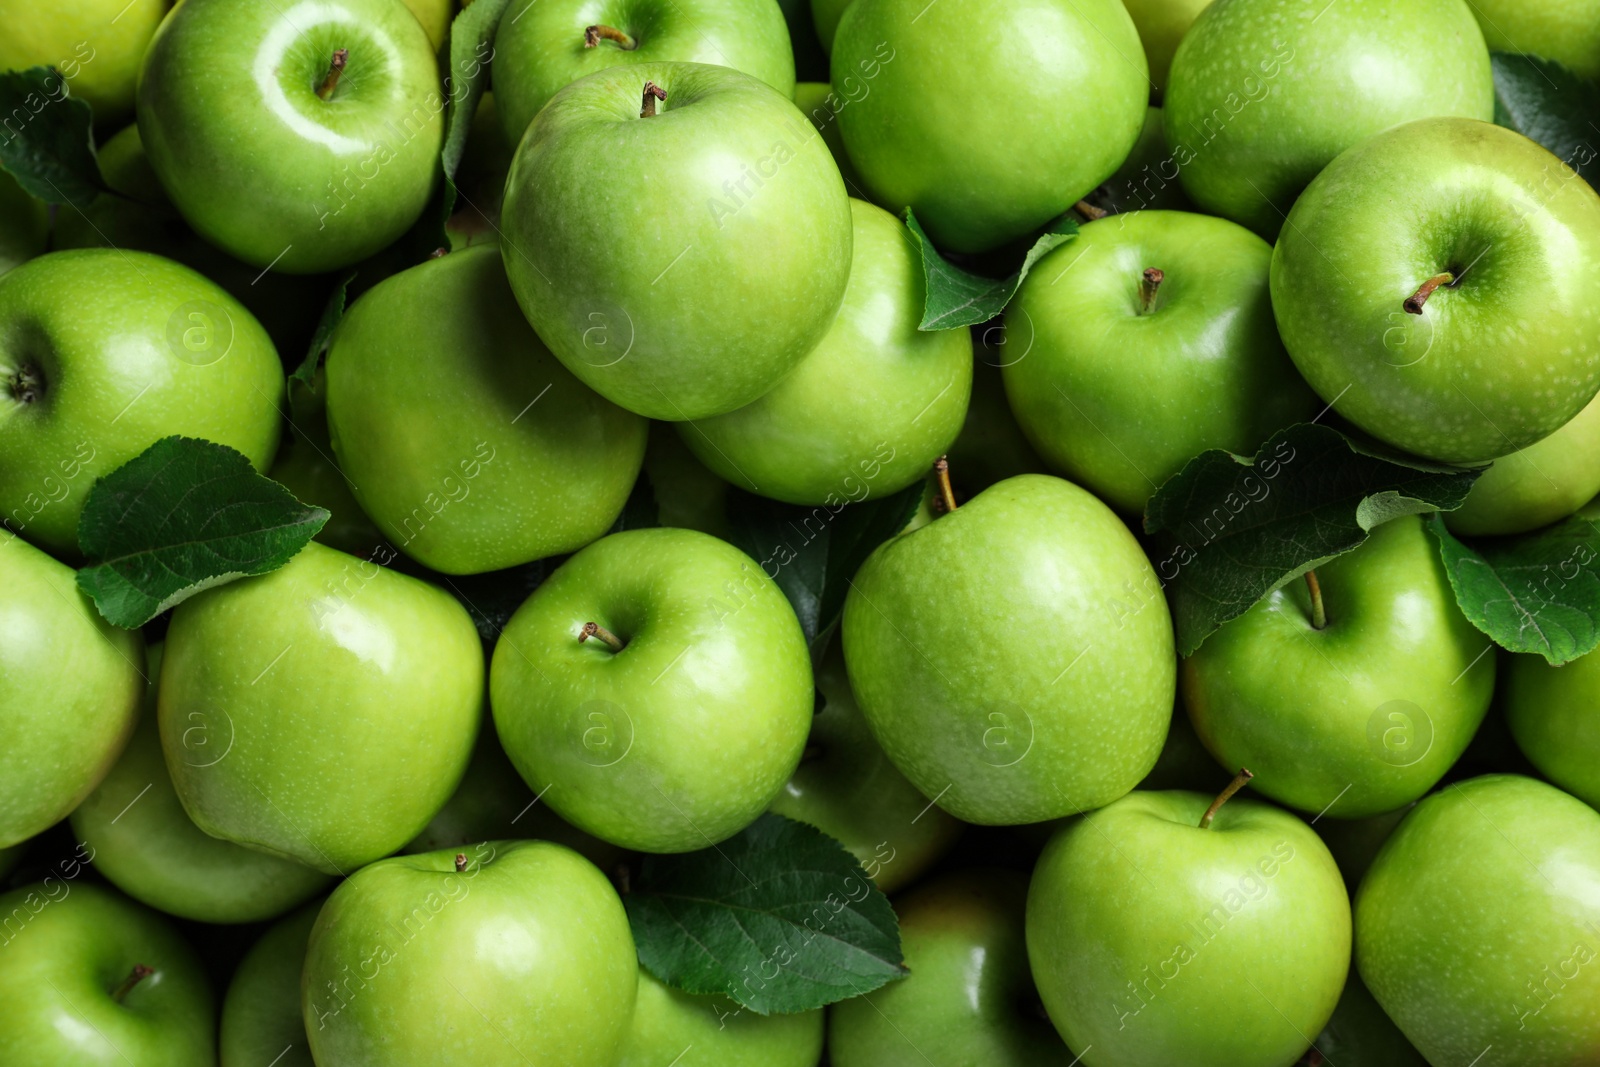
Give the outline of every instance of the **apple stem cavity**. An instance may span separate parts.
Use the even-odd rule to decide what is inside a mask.
[[[1408,297],[1403,303],[1403,308],[1408,314],[1421,315],[1428,299],[1434,291],[1443,286],[1451,286],[1455,281],[1455,275],[1451,272],[1446,271],[1438,274],[1425,281],[1412,296]]]
[[[1310,595],[1312,617],[1311,622],[1313,629],[1320,630],[1324,629],[1327,624],[1326,610],[1319,582],[1314,570],[1308,570],[1305,575],[1306,584]]]
[[[947,456],[942,456],[934,463],[934,471],[942,506],[945,513],[954,512],[958,508],[950,478],[948,461]]]
[[[328,71],[324,79],[316,91],[317,97],[325,102],[330,99],[338,85],[348,61],[348,49],[341,48],[335,50],[332,54]]]
[[[640,119],[654,117],[657,113],[657,101],[665,101],[667,97],[667,92],[650,80],[644,84]]]
[[[1149,314],[1154,310],[1158,290],[1164,280],[1164,272],[1156,268],[1147,268],[1142,273],[1139,285],[1140,314],[1145,315]]]
[[[1073,206],[1074,210],[1087,220],[1092,222],[1107,216],[1109,212],[1089,203],[1085,200],[1080,200]]]
[[[130,973],[111,993],[112,999],[120,1004],[129,992],[143,980],[154,972],[152,968],[143,964],[136,964]]]
[[[464,873],[468,868],[469,864],[467,856],[463,853],[457,853],[454,859],[454,868],[457,873]]]
[[[25,405],[37,402],[41,397],[44,387],[43,377],[39,370],[30,364],[24,364],[7,377],[7,388],[12,400]]]
[[[580,644],[592,637],[597,638],[604,643],[614,652],[621,652],[626,644],[607,629],[595,622],[591,621],[585,623],[581,629],[578,639]]]
[[[1209,829],[1219,809],[1254,777],[1253,773],[1245,768],[1241,768],[1237,775],[1222,792],[1218,795],[1205,812],[1199,824],[1200,829]]]
[[[602,39],[614,42],[621,50],[630,51],[636,50],[638,46],[637,40],[620,30],[606,25],[589,25],[584,32],[584,48],[596,48]]]

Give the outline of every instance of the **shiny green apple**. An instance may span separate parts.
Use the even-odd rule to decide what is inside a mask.
[[[1595,399],[1558,430],[1531,445],[1499,459],[1475,481],[1462,507],[1443,516],[1447,527],[1458,536],[1499,536],[1526,532],[1554,523],[1580,510],[1600,492],[1600,398]]]
[[[434,50],[440,50],[449,32],[452,21],[457,12],[456,0],[404,0],[405,4],[423,27]]]
[[[219,1034],[220,1067],[261,1067],[271,1055],[270,1067],[314,1067],[300,1005],[300,981],[309,936],[323,902],[318,900],[271,925],[239,963],[229,983],[222,1007]]]
[[[1213,0],[1123,0],[1137,30],[1146,58],[1154,97],[1159,100],[1166,88],[1171,62],[1180,42],[1198,16]]]
[[[1508,727],[1524,755],[1552,782],[1600,810],[1600,714],[1600,653],[1592,652],[1561,666],[1552,666],[1540,656],[1531,654],[1507,655],[1504,706]]]
[[[17,70],[40,66],[53,67],[64,81],[67,93],[90,104],[97,124],[114,124],[127,118],[133,110],[136,80],[147,48],[172,0],[76,0],[70,3],[39,3],[34,0],[0,0],[0,24],[7,30],[0,38],[0,70]]]
[[[694,996],[664,985],[640,967],[633,1018],[616,1067],[785,1067],[817,1067],[823,1051],[824,1017],[821,1009],[798,1013],[759,1015],[722,996]]]

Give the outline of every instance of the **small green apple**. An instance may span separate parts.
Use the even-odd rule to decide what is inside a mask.
[[[537,1067],[613,1067],[627,1034],[638,983],[635,948],[622,903],[604,875],[576,853],[547,841],[501,841],[469,849],[390,858],[365,867],[341,884],[321,910],[310,936],[302,982],[302,1011],[315,1062],[321,1067],[361,1067],[379,1062],[437,1067],[479,1067],[487,1063]]]
[[[74,571],[13,535],[0,543],[0,738],[0,848],[26,841],[68,815],[110,771],[135,728],[143,688],[143,641],[139,633],[109,625],[76,587]]]
[[[1368,989],[1405,1035],[1431,1064],[1469,1064],[1476,1058],[1495,1067],[1578,1067],[1592,1063],[1600,1043],[1600,858],[1600,813],[1552,786],[1516,775],[1490,775],[1451,785],[1421,802],[1388,840],[1363,881],[1355,903],[1356,962]]]
[[[1268,280],[1272,249],[1253,233],[1226,220],[1180,212],[1141,211],[1088,222],[1074,238],[1037,263],[1006,312],[1007,347],[1027,345],[1002,371],[1018,423],[1044,459],[1124,513],[1139,515],[1156,489],[1201,451],[1218,448],[1249,455],[1277,429],[1313,415],[1319,405],[1284,352],[1274,324]]]
[[[1341,416],[1393,446],[1446,462],[1476,462],[1516,452],[1556,431],[1583,410],[1600,388],[1600,196],[1554,155],[1514,131],[1468,119],[1434,118],[1399,125],[1338,156],[1301,196],[1274,251],[1271,273],[1272,304],[1283,343],[1306,380]]]
[[[960,820],[988,825],[1036,822],[1102,806],[1131,790],[1156,762],[1173,707],[1176,664],[1169,611],[1150,563],[1126,526],[1101,501],[1071,483],[1041,475],[1021,475],[990,487],[954,512],[879,546],[855,576],[844,605],[842,635],[849,680],[872,731],[894,764],[918,789]]]
[[[1171,63],[1179,44],[1199,14],[1210,4],[1213,0],[1123,0],[1138,32],[1145,54],[1154,97],[1159,100],[1166,88]]]
[[[1554,523],[1580,510],[1600,492],[1600,397],[1595,398],[1559,430],[1518,451],[1500,458],[1474,483],[1462,507],[1443,516],[1447,527],[1458,536],[1500,536],[1526,532]]]
[[[456,0],[404,0],[405,4],[425,30],[431,45],[436,52],[440,49],[448,35],[452,20],[457,12]]]
[[[171,0],[77,0],[71,3],[38,3],[33,0],[0,0],[0,22],[7,30],[0,38],[0,70],[17,70],[40,66],[52,66],[65,81],[67,93],[90,104],[97,124],[114,124],[127,118],[133,110],[136,81],[146,49],[168,9]]]
[[[1346,0],[1326,5],[1260,0],[1220,0],[1201,11],[1173,56],[1164,99],[1167,138],[1185,190],[1201,209],[1245,225],[1271,240],[1305,186],[1338,154],[1397,123],[1436,115],[1492,120],[1494,92],[1488,53],[1469,6],[1461,0]],[[1414,164],[1424,172],[1439,167],[1427,152],[1418,149]],[[1394,209],[1379,212],[1383,220],[1397,216]]]
[[[921,479],[959,434],[970,394],[973,359],[971,336],[967,329],[920,331],[925,295],[921,260],[906,226],[882,209],[852,198],[853,248],[850,280],[837,318],[823,339],[788,377],[759,399],[735,412],[679,425],[684,442],[708,468],[741,489],[791,503],[832,505],[892,494]]]
[[[1243,782],[1243,773],[1216,802],[1192,792],[1136,792],[1059,830],[1037,863],[1030,883],[1026,920],[1028,953],[1041,996],[1057,1029],[1090,1067],[1130,1067],[1180,1063],[1190,1067],[1281,1067],[1294,1061],[1331,1017],[1345,982],[1352,948],[1349,900],[1334,860],[1315,833],[1294,815],[1260,802],[1240,798],[1215,807]]]
[[[507,138],[516,146],[539,111],[564,85],[615,65],[684,62],[712,64],[740,71],[768,84],[787,98],[795,94],[795,59],[784,14],[776,0],[542,0],[501,21],[494,43],[495,81],[499,112]]]
[[[166,436],[179,433],[237,448],[260,470],[268,468],[278,442],[284,371],[269,337],[250,313],[222,289],[190,269],[158,256],[110,248],[47,253],[0,277],[0,522],[57,555],[77,556],[78,519],[92,484]]]
[[[433,47],[419,21],[397,0],[331,0],[288,7],[223,0],[186,0],[162,25],[150,45],[138,86],[138,123],[151,164],[182,216],[205,238],[246,263],[290,273],[313,273],[346,267],[390,245],[416,221],[427,202],[439,171],[445,104]]]
[[[825,336],[841,304],[849,277],[852,227],[849,199],[824,141],[784,94],[734,69],[697,64],[659,63],[610,67],[561,89],[528,130],[512,166],[503,208],[503,252],[510,283],[528,320],[557,358],[590,387],[628,410],[671,421],[710,417],[747,405],[775,386]]]
[[[498,640],[491,670],[491,704],[499,738],[522,777],[556,812],[583,831],[622,847],[653,853],[699,850],[729,837],[760,816],[796,769],[814,713],[814,687],[805,639],[788,600],[757,563],[729,544],[695,531],[657,528],[621,532],[602,539],[570,558],[519,608]]]
[[[791,1014],[758,1015],[721,996],[695,996],[664,985],[640,967],[632,1023],[616,1067],[792,1067],[817,1067],[823,1051],[824,1017],[821,1009]]]
[[[272,1055],[280,1058],[270,1061],[270,1067],[314,1067],[301,1010],[300,983],[309,935],[324,902],[318,900],[285,917],[268,929],[238,964],[229,983],[222,1007],[219,1035],[220,1067],[263,1067]]]
[[[1559,62],[1581,76],[1593,80],[1600,80],[1600,3],[1595,0],[1471,0],[1471,8],[1478,21],[1490,51],[1528,53]]]
[[[898,214],[909,205],[937,246],[955,252],[984,252],[1030,233],[1061,214],[1115,172],[1138,138],[1151,88],[1136,29],[1120,0],[1015,0],[1001,5],[981,0],[861,0],[846,7],[832,45],[832,83],[837,94],[850,102],[838,113],[844,142],[872,200]]]
[[[35,199],[22,189],[9,174],[0,173],[0,275],[45,251],[50,240],[50,222],[48,205]]]
[[[498,247],[480,246],[434,258],[379,283],[351,306],[334,336],[327,358],[327,422],[336,456],[356,498],[392,543],[426,566],[448,574],[482,573],[574,551],[601,536],[614,524],[636,480],[645,450],[648,422],[595,394],[553,358],[523,318],[509,289]]]
[[[882,892],[891,893],[915,880],[949,849],[961,832],[961,824],[922,795],[893,765],[873,737],[849,687],[841,651],[834,645],[816,669],[816,685],[824,704],[815,716],[801,763],[771,806],[771,811],[814,825],[850,850]]]
[[[140,723],[115,766],[72,813],[71,826],[78,839],[94,851],[96,870],[133,898],[172,915],[211,923],[241,923],[273,918],[321,891],[329,882],[327,875],[295,862],[208,836],[189,819],[178,798],[164,762],[155,709],[161,646],[148,649],[148,683]]]
[[[190,947],[159,915],[96,883],[50,879],[0,896],[0,1055],[7,1067],[208,1067],[216,1063],[213,995],[199,961]]]
[[[168,634],[158,707],[165,758],[183,807],[203,832],[300,862],[327,873],[346,873],[396,850],[421,831],[457,787],[471,753],[483,699],[483,650],[469,615],[453,597],[432,585],[312,542],[282,569],[203,592],[178,606]]]
[[[1065,1067],[1077,1061],[1038,1010],[1038,996],[1029,968],[1023,923],[1027,878],[1018,872],[979,869],[945,875],[896,901],[901,942],[909,977],[870,994],[840,1002],[830,1010],[829,1047],[834,1067],[885,1067],[902,1064],[981,1064],[985,1067]]]
[[[1201,739],[1223,765],[1250,767],[1257,792],[1303,811],[1343,818],[1360,818],[1396,810],[1426,793],[1458,759],[1482,722],[1493,694],[1496,667],[1491,643],[1460,611],[1434,539],[1416,516],[1404,516],[1375,527],[1364,544],[1315,570],[1316,600],[1308,582],[1289,582],[1219,629],[1181,665],[1180,680],[1185,705]]]
[[[1600,810],[1600,717],[1594,713],[1600,702],[1600,652],[1592,652],[1562,666],[1551,666],[1540,656],[1531,654],[1509,655],[1506,662],[1505,713],[1508,726],[1523,754],[1552,782]]]

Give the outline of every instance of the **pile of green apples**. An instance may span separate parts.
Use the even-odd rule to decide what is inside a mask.
[[[1521,535],[1584,511],[1600,487],[1600,197],[1585,179],[1600,133],[1564,157],[1499,124],[1492,52],[1530,55],[1579,79],[1600,80],[1600,0],[470,0],[0,0],[0,71],[49,68],[58,92],[0,122],[0,701],[0,1067],[1070,1067],[1594,1067],[1600,1049],[1600,651],[1561,666],[1499,650],[1459,608],[1434,535],[1414,513],[1376,522],[1361,547],[1305,569],[1180,657],[1166,587],[1139,520],[1162,485],[1207,449],[1249,456],[1280,429],[1310,421],[1439,468],[1486,468],[1446,525],[1462,537]],[[625,902],[642,856],[706,853],[772,813],[813,825],[847,848],[897,913],[906,974],[883,987],[783,1015],[677,987],[642,966]],[[171,436],[224,444],[330,520],[285,566],[251,578],[221,559],[211,579],[139,629],[113,625],[78,583],[80,519],[96,483]],[[98,194],[44,196],[33,147],[77,101],[91,106]],[[841,595],[831,615],[814,600],[806,546],[895,499],[912,505],[856,570],[825,575]],[[925,328],[954,273],[997,285],[1027,257],[1004,313],[976,327]],[[792,517],[765,559],[739,533],[759,507]],[[511,596],[515,612],[487,625],[477,599]]]

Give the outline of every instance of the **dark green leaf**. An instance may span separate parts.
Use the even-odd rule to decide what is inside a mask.
[[[925,309],[919,329],[926,331],[962,328],[988,321],[1002,312],[1035,264],[1053,249],[1071,240],[1078,230],[1076,222],[1066,215],[1052,223],[1027,252],[1019,269],[1003,279],[993,279],[965,271],[944,259],[924,232],[911,209],[905,210],[905,222],[920,250],[925,284]]]
[[[0,72],[0,115],[7,116],[0,137],[0,165],[31,195],[48,203],[69,204],[83,210],[107,187],[100,172],[93,141],[91,109],[87,103],[70,95],[69,82],[48,66],[25,70]]]
[[[644,856],[625,901],[641,964],[664,983],[698,995],[724,994],[760,1014],[808,1011],[874,990],[905,975],[896,914],[857,861],[841,844],[811,826],[769,813],[734,837],[710,849],[687,854]]]
[[[925,487],[922,480],[896,493],[860,503],[808,506],[787,504],[731,489],[727,500],[728,540],[752,557],[784,592],[795,609],[808,643],[827,630],[839,616],[850,579],[878,543],[902,531],[916,511]]]
[[[212,442],[175,436],[162,439],[137,457],[97,481],[89,495],[79,525],[79,545],[88,562],[77,574],[78,587],[94,600],[102,616],[118,626],[134,629],[201,590],[243,577],[267,573],[284,565],[314,537],[330,516],[326,510],[301,504],[282,485],[256,473],[242,453]]]
[[[1491,57],[1495,90],[1495,123],[1520,132],[1546,148],[1580,173],[1592,185],[1600,187],[1600,161],[1595,148],[1596,122],[1600,122],[1600,87],[1578,76],[1557,63],[1537,57],[1494,52]]]
[[[1168,587],[1180,655],[1190,655],[1218,626],[1243,613],[1271,590],[1336,556],[1361,545],[1373,527],[1398,516],[1458,508],[1481,471],[1455,468],[1393,453],[1371,444],[1359,443],[1328,427],[1301,423],[1274,434],[1251,460],[1217,449],[1200,454],[1158,489],[1147,508],[1144,528],[1152,535],[1151,557],[1160,581]]]
[[[1499,646],[1514,652],[1542,654],[1553,666],[1566,663],[1600,647],[1600,531],[1595,524],[1600,507],[1592,503],[1570,518],[1542,530],[1511,537],[1473,539],[1466,544],[1452,535],[1437,516],[1430,517],[1430,528],[1440,542],[1441,555],[1458,602],[1467,618]]]
[[[513,614],[542,583],[562,560],[554,559],[536,561],[503,570],[473,575],[430,575],[433,580],[443,585],[466,607],[486,647],[492,648]]]
[[[450,65],[446,78],[449,105],[441,165],[447,183],[442,218],[448,219],[454,210],[456,198],[455,176],[463,155],[475,112],[488,82],[489,66],[494,50],[493,43],[500,22],[509,4],[509,0],[477,0],[457,15],[452,24],[448,46]]]

